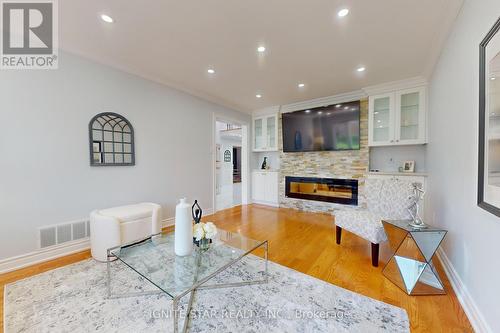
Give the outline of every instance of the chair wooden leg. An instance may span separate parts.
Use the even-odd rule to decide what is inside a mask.
[[[342,229],[341,227],[337,226],[336,227],[336,243],[339,244],[341,243]]]
[[[371,243],[372,261],[372,266],[377,267],[378,267],[379,255],[379,244]]]

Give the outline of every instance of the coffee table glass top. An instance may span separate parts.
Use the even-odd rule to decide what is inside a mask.
[[[214,274],[228,266],[238,261],[244,256],[250,253],[260,255],[258,248],[263,246],[266,242],[255,240],[245,237],[240,234],[218,229],[217,235],[208,249],[202,253],[194,243],[192,254],[184,257],[176,256],[174,250],[174,232],[161,233],[136,244],[110,250],[111,254],[171,297],[174,298],[193,288],[199,281]]]

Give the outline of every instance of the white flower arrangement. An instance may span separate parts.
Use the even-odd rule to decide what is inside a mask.
[[[202,222],[194,225],[193,232],[193,237],[195,237],[196,241],[199,241],[203,239],[213,239],[217,234],[217,229],[215,225],[211,222],[203,223]]]

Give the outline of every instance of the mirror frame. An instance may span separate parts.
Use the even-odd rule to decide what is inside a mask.
[[[135,146],[134,129],[132,125],[128,119],[121,115],[113,112],[103,112],[94,116],[90,121],[88,126],[89,136],[90,166],[96,166],[100,167],[111,166],[135,166]],[[130,138],[130,142],[123,142],[123,132],[122,135],[122,142],[115,142],[114,134],[115,132],[113,130],[113,136],[111,142],[114,147],[116,143],[129,144],[131,151],[127,153],[131,158],[130,162],[106,162],[106,161],[99,163],[94,162],[94,153],[93,145],[95,142],[93,132],[95,130],[93,127],[94,122],[102,117],[113,117],[114,119],[118,118],[125,123],[125,125],[129,127],[130,131]],[[113,147],[113,151],[111,152],[102,151],[101,153],[104,154],[109,153],[115,155],[114,149]],[[104,139],[104,133],[101,142],[105,142]],[[122,155],[125,154],[122,150]]]
[[[488,203],[484,200],[485,178],[485,155],[486,115],[488,114],[486,111],[486,81],[487,77],[486,68],[486,48],[491,39],[500,31],[500,17],[487,34],[480,44],[479,51],[479,133],[478,166],[478,193],[477,202],[478,206],[495,215],[500,217],[500,207],[495,206],[492,204]]]

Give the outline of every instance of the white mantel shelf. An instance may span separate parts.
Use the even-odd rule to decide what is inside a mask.
[[[370,172],[367,174],[372,175],[378,175],[397,176],[417,176],[426,177],[429,175],[426,173],[420,173],[416,172],[410,173],[400,172],[394,171],[396,172],[385,172],[381,171],[379,172]]]

